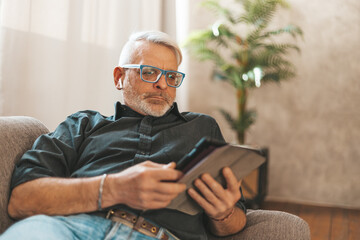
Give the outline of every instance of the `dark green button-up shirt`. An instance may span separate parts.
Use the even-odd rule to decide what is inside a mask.
[[[13,174],[11,188],[28,181],[43,177],[54,177],[73,178],[97,176],[106,173],[116,173],[141,162],[148,160],[159,163],[167,163],[180,160],[184,155],[188,153],[201,138],[205,136],[224,141],[216,121],[207,115],[188,112],[184,113],[179,113],[176,103],[163,117],[144,116],[117,102],[114,116],[106,117],[95,111],[82,111],[69,116],[64,122],[60,124],[54,132],[40,136],[36,141],[32,149],[25,153],[21,160],[17,164]],[[171,209],[161,209],[142,212],[142,216],[168,229],[182,239],[206,239],[202,218],[202,214],[191,216]]]

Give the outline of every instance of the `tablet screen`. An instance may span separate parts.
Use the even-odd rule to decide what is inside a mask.
[[[177,169],[181,171],[185,174],[187,172],[199,162],[217,148],[225,145],[228,143],[214,139],[212,139],[208,137],[204,137],[197,143],[192,151],[183,157],[177,164],[176,170]]]

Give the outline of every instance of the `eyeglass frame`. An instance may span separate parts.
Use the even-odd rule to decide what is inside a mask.
[[[123,68],[132,69],[138,68],[139,70],[140,68],[140,77],[142,81],[150,83],[157,83],[164,74],[165,78],[165,81],[169,87],[177,88],[180,87],[185,77],[185,73],[183,73],[178,71],[170,70],[164,70],[154,66],[149,65],[137,64],[126,64],[119,67]],[[161,75],[158,75],[158,77],[156,81],[152,82],[153,81],[144,80],[142,76],[142,69],[145,67],[151,67],[157,69],[161,72]],[[180,84],[177,86],[173,86],[168,83],[166,74],[169,72],[179,73],[183,76],[182,77]]]

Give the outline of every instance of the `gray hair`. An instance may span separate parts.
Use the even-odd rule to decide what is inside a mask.
[[[171,38],[169,35],[163,32],[157,31],[146,31],[142,32],[137,32],[132,34],[124,45],[120,55],[119,62],[119,66],[132,63],[133,54],[136,49],[134,48],[136,47],[135,43],[138,41],[147,41],[158,44],[163,45],[170,48],[172,50],[173,50],[177,59],[178,66],[181,64],[182,60],[182,54],[180,49],[177,43],[173,40]]]

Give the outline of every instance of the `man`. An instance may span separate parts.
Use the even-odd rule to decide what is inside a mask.
[[[223,174],[227,184],[225,189],[206,172],[194,182],[194,188],[185,190],[185,185],[175,182],[182,176],[181,172],[175,169],[177,161],[192,149],[195,144],[205,135],[219,140],[223,140],[220,130],[215,120],[206,115],[191,113],[179,113],[175,102],[176,88],[180,86],[185,75],[177,70],[182,60],[180,49],[166,34],[159,32],[143,32],[132,35],[122,50],[118,66],[114,70],[114,80],[116,88],[123,91],[124,105],[117,103],[114,116],[106,117],[97,112],[91,111],[78,112],[68,117],[54,132],[40,137],[35,143],[32,150],[28,151],[17,165],[12,178],[12,190],[8,208],[9,215],[16,219],[26,219],[13,225],[2,237],[6,239],[160,239],[206,239],[206,229],[218,236],[225,236],[239,232],[244,228],[246,221],[245,209],[241,203],[240,182],[229,168],[223,168]],[[183,191],[187,191],[191,198],[201,206],[205,212],[194,216],[166,208],[175,197]]]

